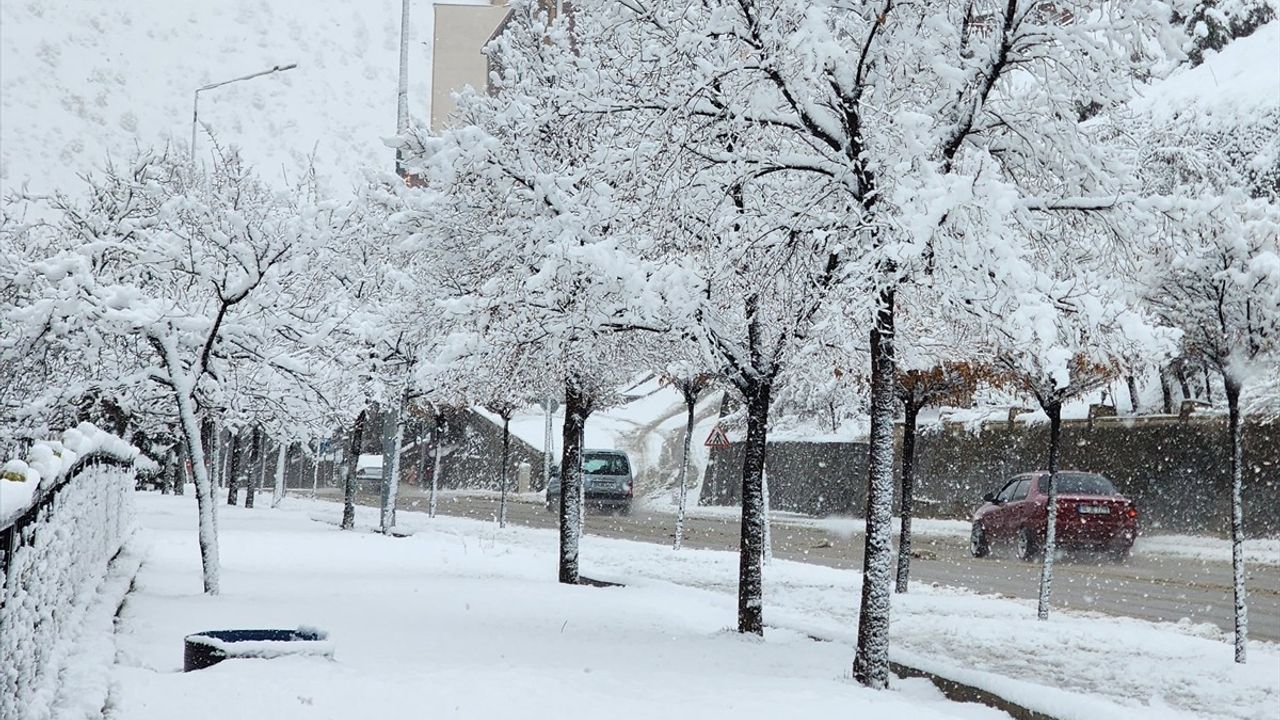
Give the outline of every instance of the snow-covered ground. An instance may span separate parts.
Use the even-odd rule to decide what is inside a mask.
[[[401,540],[365,532],[343,533],[309,516],[338,516],[338,505],[292,498],[280,510],[225,508],[221,514],[224,595],[201,597],[192,498],[148,495],[137,498],[148,557],[120,621],[112,707],[117,718],[219,717],[369,717],[425,714],[455,717],[822,717],[999,717],[983,708],[944,703],[922,682],[900,682],[888,694],[865,691],[849,680],[859,583],[858,573],[775,560],[766,570],[766,639],[759,642],[726,630],[734,621],[737,555],[590,537],[583,540],[583,572],[592,577],[626,583],[626,588],[569,588],[554,583],[556,537],[553,531],[496,527],[490,523],[401,512],[400,525],[417,533]],[[1218,629],[1061,612],[1041,623],[1028,603],[915,584],[910,595],[894,597],[893,658],[989,689],[1064,719],[1273,718],[1280,701],[1280,647],[1254,642],[1248,666],[1234,664],[1229,640]],[[237,627],[291,627],[310,624],[329,630],[337,648],[335,660],[232,661],[200,672],[181,674],[181,638],[191,631]],[[376,524],[374,510],[360,508],[361,527]]]
[[[1157,535],[1148,537],[1140,537],[1135,545],[1134,552],[1138,554],[1174,556],[1224,562],[1230,562],[1232,554],[1231,550],[1232,546],[1229,540],[1211,537],[1182,535]],[[1244,541],[1244,555],[1246,565],[1260,564],[1265,565],[1280,565],[1280,538],[1255,538]]]
[[[129,719],[442,717],[461,718],[652,718],[662,716],[717,718],[835,717],[1003,718],[987,708],[949,703],[922,681],[903,682],[892,693],[866,690],[847,679],[850,653],[842,644],[814,642],[798,631],[775,631],[763,642],[730,632],[722,595],[660,583],[617,589],[569,587],[555,583],[551,534],[517,531],[497,535],[487,524],[440,518],[411,538],[395,539],[363,532],[345,533],[307,518],[303,502],[293,511],[250,511],[234,508],[222,512],[223,596],[199,596],[198,560],[189,523],[195,508],[182,498],[147,495],[139,498],[147,558],[120,621],[110,716]],[[333,661],[316,658],[229,661],[202,671],[182,674],[182,636],[193,631],[237,627],[291,627],[306,623],[328,630],[337,650]]]

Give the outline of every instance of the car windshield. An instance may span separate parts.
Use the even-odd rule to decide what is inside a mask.
[[[583,461],[583,470],[586,475],[629,475],[629,465],[625,456],[614,454],[603,454],[587,453]]]
[[[1120,495],[1111,481],[1100,475],[1085,473],[1059,473],[1056,481],[1058,486],[1057,490],[1059,494],[1108,495]]]

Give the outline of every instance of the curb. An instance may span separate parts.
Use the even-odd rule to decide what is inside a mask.
[[[900,677],[923,678],[928,680],[949,700],[962,703],[978,703],[1004,712],[1016,720],[1058,720],[1056,717],[1030,709],[1012,702],[989,691],[961,683],[942,676],[896,662],[890,661],[890,671]]]
[[[929,680],[948,700],[960,703],[978,703],[1006,713],[1015,720],[1060,720],[1058,717],[1028,708],[1013,702],[990,691],[966,684],[940,675],[891,660],[889,664],[891,672],[901,678],[921,678]],[[832,639],[821,637],[807,631],[802,633],[814,642],[836,642]],[[786,630],[785,626],[770,625],[766,626]]]

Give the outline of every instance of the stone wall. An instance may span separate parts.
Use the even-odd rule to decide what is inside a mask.
[[[1225,534],[1229,529],[1230,461],[1225,418],[1207,415],[1183,421],[1170,417],[1154,417],[1063,422],[1062,468],[1097,471],[1111,478],[1121,492],[1134,499],[1142,510],[1145,526],[1172,532]],[[997,490],[1003,479],[1019,472],[1043,469],[1047,463],[1047,425],[991,423],[976,431],[954,424],[921,433],[917,443],[917,496],[920,516],[966,518],[985,492]],[[865,502],[866,443],[813,443],[771,442],[767,458],[772,508],[821,515],[833,513],[862,515]],[[1245,434],[1246,531],[1251,534],[1280,535],[1280,424],[1248,423]],[[736,504],[740,494],[741,446],[737,444],[725,451],[714,451],[700,500],[701,504]]]

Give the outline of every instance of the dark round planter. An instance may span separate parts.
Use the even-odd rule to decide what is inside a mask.
[[[323,631],[306,628],[293,629],[254,629],[205,631],[188,635],[184,640],[184,672],[206,668],[230,658],[250,658],[265,659],[291,655],[319,656],[333,658],[333,646]]]

